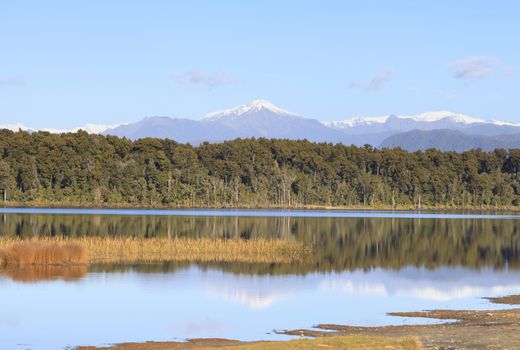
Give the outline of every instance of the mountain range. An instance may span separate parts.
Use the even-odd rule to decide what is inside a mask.
[[[256,100],[227,110],[210,113],[198,121],[190,119],[162,117],[148,117],[138,122],[124,125],[106,130],[102,133],[135,139],[149,137],[169,138],[181,142],[187,142],[197,144],[203,141],[216,142],[238,138],[263,137],[270,138],[303,139],[319,142],[346,142],[345,134],[340,131],[331,128],[314,119],[304,118],[279,108],[265,100]]]
[[[445,129],[440,129],[436,130],[414,130],[389,136],[380,145],[381,148],[394,148],[398,147],[409,151],[424,150],[434,148],[443,151],[455,151],[460,152],[472,149],[480,148],[484,151],[492,151],[498,148],[510,149],[515,148],[520,148],[520,133],[492,136],[467,134],[457,130]]]
[[[411,151],[435,148],[446,151],[462,151],[474,148],[489,150],[496,148],[520,148],[520,124],[494,120],[485,120],[447,111],[430,112],[413,115],[389,115],[373,117],[354,117],[341,121],[321,121],[300,116],[280,108],[266,100],[255,100],[230,109],[209,113],[199,120],[164,117],[147,117],[137,122],[114,126],[89,124],[84,127],[72,130],[82,129],[88,132],[129,138],[133,140],[148,137],[166,138],[185,143],[198,144],[205,141],[216,142],[238,138],[261,137],[291,139],[306,139],[310,141],[361,145],[369,144],[375,147],[399,147]],[[31,130],[23,125],[0,125],[0,128]],[[60,133],[67,130],[46,129],[45,131]]]

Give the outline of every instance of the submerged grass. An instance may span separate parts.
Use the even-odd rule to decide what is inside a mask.
[[[346,336],[338,336],[320,337],[312,339],[301,339],[285,341],[263,341],[247,343],[241,343],[233,342],[234,344],[227,345],[230,341],[215,339],[197,339],[191,340],[185,343],[171,342],[164,342],[130,343],[120,344],[104,347],[79,346],[75,350],[168,350],[181,349],[204,350],[294,350],[328,349],[333,350],[413,350],[419,350],[423,348],[419,340],[411,337],[403,338],[394,338],[378,336],[350,335]]]
[[[114,238],[96,237],[74,238],[49,237],[24,240],[16,238],[0,237],[0,266],[14,266],[56,264],[74,264],[108,262],[135,263],[169,262],[180,261],[215,262],[279,263],[289,263],[306,259],[312,255],[312,249],[300,242],[277,239],[254,239],[250,240],[238,239],[182,238],[128,238],[120,237]]]
[[[292,350],[319,349],[344,350],[348,349],[367,350],[418,350],[423,349],[418,341],[412,338],[394,339],[385,337],[371,336],[362,336],[354,335],[352,336],[337,336],[300,340],[293,340],[282,342],[259,342],[254,344],[238,345],[240,346],[219,347],[218,349],[225,350]],[[212,350],[216,349],[211,347],[201,347],[200,350]]]

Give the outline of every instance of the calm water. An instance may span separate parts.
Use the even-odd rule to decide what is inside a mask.
[[[498,309],[480,297],[520,293],[520,222],[514,214],[381,212],[307,211],[140,211],[0,209],[0,234],[16,236],[57,235],[74,236],[97,235],[106,236],[129,235],[145,237],[164,236],[253,237],[272,237],[303,241],[313,246],[317,257],[316,262],[287,265],[245,264],[195,264],[187,263],[127,266],[102,265],[68,271],[0,271],[0,349],[56,349],[82,344],[98,345],[125,341],[176,340],[199,337],[223,337],[246,340],[257,339],[285,339],[272,330],[307,328],[319,323],[366,325],[396,324],[427,321],[386,316],[386,312],[443,308]]]

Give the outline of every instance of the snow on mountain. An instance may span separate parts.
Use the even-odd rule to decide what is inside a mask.
[[[135,139],[146,137],[170,138],[179,142],[186,142],[197,144],[204,141],[217,142],[239,138],[263,137],[267,138],[300,140],[305,139],[312,141],[329,142],[345,142],[346,136],[343,132],[326,127],[317,120],[301,117],[276,106],[267,100],[255,100],[226,110],[207,114],[203,119],[198,120],[163,118],[146,118],[140,121],[116,128],[104,131],[103,134],[108,134]]]
[[[198,144],[205,141],[216,142],[238,138],[266,138],[300,140],[305,139],[316,142],[340,142],[348,145],[352,144],[360,146],[369,144],[378,148],[387,138],[416,130],[422,131],[451,130],[474,136],[496,137],[503,135],[510,135],[514,138],[520,136],[520,123],[515,123],[493,120],[486,120],[448,111],[438,111],[409,115],[357,116],[341,121],[331,121],[325,122],[300,116],[283,109],[264,99],[258,99],[235,107],[207,114],[200,120],[164,117],[149,117],[136,122],[118,125],[108,125],[88,124],[71,130],[59,129],[34,129],[21,124],[8,124],[0,127],[16,131],[20,129],[30,132],[40,130],[56,133],[75,132],[81,129],[93,134],[112,135],[134,139],[150,137],[166,138],[185,143]],[[413,133],[416,139],[425,138],[432,133]],[[442,147],[456,147],[455,140],[449,145],[442,145]]]
[[[24,130],[29,130],[29,128],[24,125],[20,123],[15,123],[17,124],[10,124],[0,125],[0,129],[7,129],[13,131]]]
[[[341,142],[345,140],[345,135],[340,131],[327,127],[315,119],[305,118],[278,107],[265,99],[256,100],[222,111],[215,112],[207,114],[200,122],[203,125],[210,125],[216,130],[224,127],[232,129],[235,133],[235,137],[261,137],[283,139],[305,139],[313,141],[330,142]]]
[[[84,126],[78,127],[71,129],[61,129],[51,128],[29,129],[32,131],[45,131],[51,133],[57,134],[66,133],[70,133],[70,132],[74,133],[80,130],[82,130],[90,134],[100,134],[105,131],[119,126],[120,125],[114,125],[92,124],[85,124]]]
[[[220,120],[223,118],[228,119],[233,119],[249,113],[266,111],[281,115],[287,116],[296,117],[296,115],[278,107],[273,104],[269,101],[262,99],[257,99],[244,104],[225,110],[213,112],[206,114],[200,121],[207,122]]]
[[[10,124],[0,125],[0,129],[7,129],[12,131],[16,131],[20,130],[32,132],[41,131],[45,131],[51,133],[58,134],[63,133],[76,132],[80,130],[86,131],[87,133],[94,134],[100,134],[105,131],[119,126],[120,125],[114,125],[92,124],[88,123],[83,126],[72,129],[67,129],[45,128],[31,128],[24,125],[20,123]]]
[[[356,116],[342,121],[324,121],[323,124],[329,127],[341,129],[343,128],[352,127],[362,125],[364,126],[374,124],[381,124],[386,122],[389,117],[389,115],[385,116],[381,116],[367,117]]]
[[[489,120],[488,122],[494,125],[501,126],[507,126],[520,127],[520,123],[515,123],[503,121],[498,121],[500,120],[491,119],[493,120]]]
[[[427,112],[416,115],[406,116],[401,116],[401,118],[410,119],[417,121],[424,122],[433,122],[438,121],[443,119],[447,119],[453,122],[460,123],[468,124],[477,123],[483,123],[487,121],[469,116],[463,114],[459,114],[448,111],[438,111],[436,112]]]
[[[361,116],[357,116],[341,121],[328,121],[324,122],[324,125],[337,129],[352,128],[360,126],[366,126],[374,124],[385,124],[391,116],[400,119],[412,120],[418,122],[436,122],[442,120],[463,124],[484,123],[499,125],[504,125],[519,126],[520,124],[516,125],[512,123],[503,122],[491,120],[485,120],[462,114],[455,113],[448,111],[436,111],[434,112],[427,112],[414,115],[395,115],[377,116],[373,117],[371,116],[365,117]]]
[[[108,125],[102,124],[92,124],[88,123],[81,127],[74,129],[73,132],[77,131],[80,129],[92,134],[100,134],[105,131],[125,124]]]
[[[520,124],[491,120],[486,120],[462,114],[455,113],[448,111],[435,111],[433,112],[427,112],[415,115],[393,115],[370,117],[353,117],[342,121],[324,122],[324,124],[330,128],[343,132],[348,136],[347,141],[353,144],[358,145],[370,144],[377,147],[386,139],[391,136],[415,130],[429,131],[434,130],[451,130],[463,132],[470,135],[494,136],[520,133]]]

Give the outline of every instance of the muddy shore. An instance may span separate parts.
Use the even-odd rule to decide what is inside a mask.
[[[410,336],[417,337],[425,349],[451,350],[458,349],[520,349],[520,307],[503,310],[476,311],[470,310],[436,310],[417,312],[400,312],[390,313],[390,315],[401,317],[414,317],[446,320],[446,323],[431,325],[415,325],[372,327],[357,327],[341,325],[325,324],[318,325],[315,330],[291,330],[284,334],[312,336],[314,337],[340,335],[358,335],[394,337],[406,337]],[[485,298],[494,303],[513,305],[520,305],[520,294],[497,298]]]

